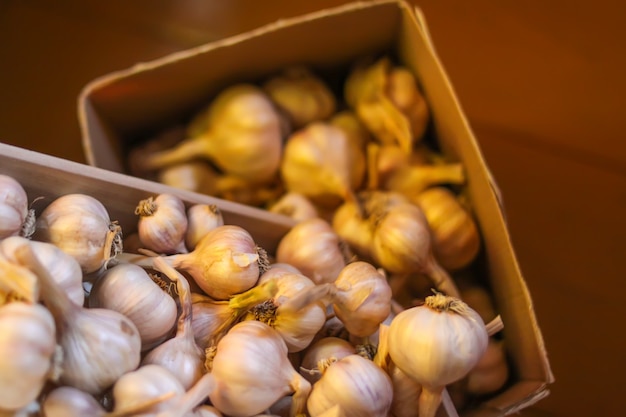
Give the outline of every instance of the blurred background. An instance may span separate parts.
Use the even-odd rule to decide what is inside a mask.
[[[574,0],[507,2],[492,0],[457,1],[443,0],[411,0],[424,12],[437,52],[453,84],[486,159],[502,191],[510,233],[522,271],[528,283],[555,377],[550,396],[523,412],[522,416],[623,416],[620,400],[624,385],[626,339],[621,334],[626,313],[624,273],[618,270],[618,263],[626,254],[626,246],[620,240],[626,233],[626,161],[625,73],[626,7],[622,1],[598,0],[592,3]],[[1,0],[0,9],[0,141],[83,163],[84,159],[76,113],[76,99],[83,86],[96,77],[174,52],[253,28],[275,20],[345,3],[340,0],[293,1],[283,0],[137,0],[131,1]]]

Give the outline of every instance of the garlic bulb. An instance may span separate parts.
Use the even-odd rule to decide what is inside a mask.
[[[117,222],[112,222],[106,208],[99,200],[84,194],[67,194],[57,198],[41,212],[36,222],[33,240],[52,243],[76,259],[82,268],[84,274],[95,272],[103,268],[122,251],[122,233],[121,228]]]
[[[89,295],[89,308],[104,308],[119,312],[130,319],[136,326],[140,336],[142,352],[147,350],[164,341],[173,331],[178,313],[176,303],[173,298],[162,289],[151,277],[148,272],[138,265],[121,263],[109,269],[96,280]]]
[[[477,225],[472,215],[466,208],[462,206],[455,194],[449,189],[442,187],[433,187],[416,195],[413,200],[422,210],[427,220],[432,233],[432,241],[434,253],[441,266],[449,270],[457,270],[467,266],[476,258],[481,246],[481,240]]]
[[[182,275],[161,258],[157,257],[154,263],[155,269],[165,274],[171,280],[176,282],[181,308],[181,313],[178,319],[176,335],[172,338],[159,345],[146,354],[142,360],[142,365],[155,364],[163,366],[179,379],[185,389],[189,389],[200,379],[204,372],[205,353],[195,342],[192,324],[192,312],[191,295],[188,282]]]
[[[18,410],[35,400],[44,386],[52,369],[56,344],[55,325],[52,315],[42,306],[38,304],[29,304],[21,302],[14,302],[0,307],[0,409],[9,410]]]
[[[0,255],[16,263],[17,261],[14,256],[15,250],[25,244],[30,244],[36,252],[39,259],[43,266],[48,270],[55,281],[75,304],[82,306],[84,302],[85,296],[84,290],[82,284],[83,276],[81,268],[77,261],[71,256],[52,243],[33,241],[17,236],[13,236],[0,241]]]
[[[194,204],[187,209],[187,217],[188,225],[185,237],[185,243],[187,250],[193,250],[201,239],[210,231],[225,224],[221,210],[215,204]]]
[[[434,417],[442,399],[442,392],[445,386],[464,377],[474,368],[485,352],[489,337],[483,321],[477,313],[459,299],[437,293],[426,298],[423,305],[407,309],[397,315],[390,324],[388,338],[389,355],[394,364],[415,381],[422,385],[422,391],[419,397],[419,417]]]
[[[247,318],[263,322],[275,329],[284,340],[289,352],[298,352],[307,347],[326,321],[325,305],[320,302],[315,298],[309,298],[309,292],[316,289],[314,282],[302,274],[296,273],[285,273],[277,275],[269,273],[261,276],[258,284],[265,285],[272,283],[278,288],[273,297],[251,308]],[[297,308],[291,309],[292,302],[298,304]],[[305,299],[300,303],[296,298]]]
[[[303,413],[311,387],[308,381],[295,370],[287,358],[287,347],[281,336],[267,324],[257,321],[244,321],[237,324],[219,341],[212,363],[211,374],[215,377],[216,388],[209,396],[211,403],[225,414],[234,417],[246,417],[261,413],[282,397],[293,393],[290,416],[294,417]]]
[[[54,281],[49,272],[38,259],[33,248],[29,245],[25,245],[15,251],[16,259],[33,271],[39,278],[42,299],[54,317],[58,335],[58,343],[63,350],[60,381],[64,385],[79,387],[89,393],[96,394],[102,392],[113,384],[121,375],[139,366],[141,341],[138,330],[132,321],[120,313],[106,309],[87,309],[73,303]]]
[[[333,308],[336,315],[344,324],[351,336],[362,338],[370,336],[376,332],[381,324],[391,314],[391,301],[392,293],[385,276],[369,263],[360,261],[356,261],[345,266],[340,273],[334,284],[337,290],[333,299]]]
[[[354,199],[353,192],[363,180],[364,170],[358,175],[353,175],[353,169],[359,165],[354,162],[356,159],[365,159],[363,154],[354,153],[354,148],[350,145],[349,138],[343,130],[328,123],[322,122],[315,122],[296,132],[287,138],[280,168],[280,173],[287,191],[296,192],[304,195],[316,204],[328,208],[337,207],[342,201]],[[365,167],[362,160],[360,166]]]
[[[332,363],[324,370],[321,378],[314,384],[307,401],[307,409],[311,417],[318,417],[336,405],[348,416],[361,417],[387,417],[392,402],[392,386],[388,375],[373,362],[358,355],[352,354]]]
[[[331,363],[341,359],[346,356],[356,353],[356,348],[349,342],[338,337],[324,337],[311,344],[304,352],[300,366],[300,374],[312,384],[318,381],[321,377],[320,368],[324,368],[324,364]]]
[[[169,194],[161,193],[156,198],[150,197],[140,201],[135,210],[135,214],[139,216],[138,225],[137,223],[139,237],[142,243],[149,249],[162,254],[186,253],[185,238],[188,225],[186,210],[184,203],[179,197]]]
[[[28,210],[28,197],[26,192],[20,183],[11,176],[0,174],[0,240],[7,237],[20,235],[27,237],[32,233],[32,225],[34,212]]]
[[[206,160],[192,160],[164,167],[157,172],[157,181],[173,187],[209,195],[215,195],[217,190],[216,182],[219,175]]]
[[[279,242],[276,251],[276,262],[289,264],[295,267],[317,284],[333,282],[341,270],[346,264],[346,246],[342,244],[341,240],[330,224],[324,219],[316,217],[298,223],[283,236]]]
[[[265,251],[258,247],[247,230],[235,225],[222,225],[208,232],[191,252],[165,256],[164,259],[173,267],[189,273],[197,285],[208,295],[217,300],[225,300],[234,295],[245,291],[251,288],[256,284],[261,273],[268,263]],[[153,267],[153,258],[147,257],[133,257],[129,261],[145,267]]]
[[[314,218],[319,216],[317,209],[313,203],[303,194],[294,192],[287,192],[276,202],[269,206],[268,211],[287,216],[298,222]]]
[[[268,96],[259,88],[250,84],[236,84],[225,89],[216,96],[207,109],[198,114],[189,127],[190,137],[174,147],[163,151],[143,155],[143,160],[138,163],[145,170],[153,170],[198,158],[204,158],[215,164],[222,172],[237,176],[254,183],[264,183],[274,178],[278,170],[282,151],[282,136],[280,116]]]
[[[419,141],[424,135],[428,126],[430,115],[430,110],[428,105],[418,86],[417,79],[408,68],[401,66],[395,66],[389,70],[387,78],[386,93],[390,100],[401,113],[405,115],[409,122],[410,128],[415,142]]]
[[[325,82],[309,68],[302,66],[293,66],[284,69],[281,73],[273,76],[264,82],[262,87],[273,101],[287,114],[294,129],[298,129],[312,122],[328,119],[334,113],[337,106],[335,96]]]
[[[436,289],[452,296],[458,297],[459,293],[455,283],[446,270],[441,267],[433,255],[431,240],[431,232],[424,214],[419,207],[411,203],[404,203],[395,205],[381,213],[373,235],[372,244],[372,254],[375,262],[390,273],[401,274],[422,273],[430,278]]]
[[[41,405],[44,417],[105,417],[107,413],[101,404],[91,395],[77,388],[66,386],[59,386],[50,391],[44,398]]]

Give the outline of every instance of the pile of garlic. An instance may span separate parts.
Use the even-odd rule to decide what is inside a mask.
[[[110,219],[105,203],[85,194],[69,194],[58,197],[37,214],[28,214],[28,196],[17,180],[0,174],[0,224],[8,225],[0,235],[0,402],[1,416],[71,417],[75,416],[234,417],[271,416],[309,417],[328,416],[433,417],[442,404],[450,417],[473,401],[503,388],[508,376],[501,341],[493,336],[503,327],[481,287],[459,288],[465,301],[434,291],[418,305],[403,307],[393,297],[392,286],[395,282],[384,268],[346,254],[347,248],[328,222],[318,217],[300,222],[282,238],[275,254],[268,254],[242,226],[225,224],[218,207],[200,204],[188,206],[176,196],[164,194],[137,202],[137,230],[130,230],[122,241],[121,225]],[[416,281],[404,274],[404,284]]]

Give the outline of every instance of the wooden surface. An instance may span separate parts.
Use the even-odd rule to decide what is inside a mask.
[[[492,0],[465,2],[442,0],[413,0],[424,12],[437,49],[502,192],[514,247],[530,290],[556,378],[550,397],[523,412],[522,416],[622,416],[619,400],[624,385],[626,338],[620,335],[626,313],[626,303],[621,301],[626,284],[618,262],[626,253],[620,238],[626,235],[626,223],[621,216],[626,212],[626,118],[622,115],[626,93],[623,46],[626,39],[626,7],[616,0],[503,2]],[[212,0],[58,1],[33,0],[27,1],[3,0],[0,9],[0,141],[77,161],[84,162],[76,116],[76,99],[82,87],[97,76],[282,18],[342,3],[338,0],[296,2],[285,0]]]

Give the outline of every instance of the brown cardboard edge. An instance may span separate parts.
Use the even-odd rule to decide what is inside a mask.
[[[277,241],[296,223],[291,218],[250,206],[184,190],[126,175],[17,147],[0,142],[0,174],[6,174],[14,177],[27,189],[40,191],[42,195],[29,195],[29,201],[41,197],[47,200],[67,193],[84,193],[100,199],[103,204],[125,219],[124,223],[128,225],[135,221],[134,208],[141,199],[167,192],[180,197],[188,206],[192,204],[215,204],[222,212],[226,223],[240,225],[249,231],[257,243],[270,253],[274,253]],[[119,201],[123,201],[125,206],[132,209],[128,212],[121,213],[118,206]]]
[[[504,220],[504,208],[501,193],[490,170],[489,170],[466,116],[458,99],[453,86],[438,56],[431,37],[422,11],[417,6],[410,15],[414,17],[417,29],[421,31],[424,39],[429,43],[429,46],[449,91],[453,98],[457,108],[457,112],[460,117],[468,136],[472,138],[472,144],[475,149],[475,154],[481,161],[481,165],[486,176],[490,184],[495,198],[501,209],[502,217],[502,227],[509,245],[512,249],[512,241]],[[537,341],[546,380],[541,382],[530,382],[537,387],[533,388],[529,394],[534,393],[530,398],[537,397],[536,401],[548,395],[547,384],[553,383],[555,379],[550,366],[544,340],[532,306],[532,299],[529,291],[520,269],[519,264],[515,256],[512,256],[514,267],[521,279],[520,285],[524,293],[523,295],[530,308],[530,316]],[[529,399],[519,404],[511,406],[511,410],[518,410],[531,404],[526,404]],[[500,397],[497,397],[489,403],[496,405],[495,402]]]
[[[329,15],[335,15],[366,8],[377,7],[385,4],[408,8],[408,4],[403,0],[373,0],[369,1],[354,1],[335,7],[323,9],[298,16],[281,19],[248,31],[184,50],[172,53],[150,61],[138,63],[131,67],[106,74],[91,81],[82,88],[79,94],[77,104],[78,121],[81,133],[83,150],[87,163],[94,166],[103,166],[98,161],[93,145],[90,140],[89,121],[95,114],[92,110],[90,102],[90,95],[96,91],[120,79],[131,76],[139,72],[148,71],[158,67],[176,62],[192,56],[238,43],[254,37],[279,30],[287,26],[296,25],[308,21],[322,18]],[[122,170],[121,166],[110,167],[118,171]],[[103,123],[91,120],[102,127]],[[99,149],[100,152],[108,152],[108,149]],[[104,158],[108,160],[113,160],[116,158]]]

